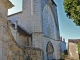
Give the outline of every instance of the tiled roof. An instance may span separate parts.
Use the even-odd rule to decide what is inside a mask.
[[[80,39],[68,39],[68,42],[76,43],[80,43]]]
[[[22,35],[27,36],[31,36],[31,34],[30,34],[23,29],[18,25],[17,27],[18,31],[18,33],[20,33]],[[10,25],[15,29],[14,26],[15,28],[15,24]]]

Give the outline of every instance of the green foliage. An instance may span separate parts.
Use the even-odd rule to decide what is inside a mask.
[[[64,7],[66,14],[69,18],[73,20],[73,21],[76,25],[80,26],[80,0],[64,0]]]
[[[65,57],[64,53],[62,53],[62,59],[66,58]]]
[[[78,48],[78,52],[80,55],[80,43],[77,44]]]
[[[62,55],[63,58],[65,56],[63,52]]]

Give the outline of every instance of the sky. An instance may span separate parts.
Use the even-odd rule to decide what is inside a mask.
[[[73,24],[73,20],[69,19],[66,15],[65,11],[64,10],[63,1],[65,0],[54,0],[54,1],[57,5],[57,9],[58,19],[60,32],[60,37],[61,35],[64,39],[65,37],[65,39],[67,43],[68,39],[80,39],[80,26],[76,26],[74,22]],[[21,11],[22,11],[22,0],[10,0],[15,6],[12,8],[8,10],[8,15]]]

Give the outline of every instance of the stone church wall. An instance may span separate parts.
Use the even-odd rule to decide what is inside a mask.
[[[22,20],[25,22],[22,22],[22,26],[24,30],[25,30],[29,33],[31,34],[32,32],[31,24],[32,26],[31,19],[31,0],[23,0],[23,1],[22,5],[23,3],[22,9],[23,13],[22,16]],[[33,21],[32,20],[32,22],[33,22]]]
[[[33,18],[32,16],[33,22],[33,26],[32,24],[33,28],[32,26],[33,32],[42,32],[42,23],[41,19],[42,21],[41,15],[42,11],[41,10],[42,6],[41,8],[41,0],[33,0]]]
[[[49,38],[45,36],[41,33],[33,33],[32,37],[33,39],[32,38],[33,46],[37,48],[38,48],[38,47],[43,50],[44,58],[43,56],[44,60],[47,60],[47,55],[46,50],[48,42],[51,42],[53,44],[54,50],[53,55],[53,59],[60,59],[61,58],[60,51],[60,41],[57,41],[53,39]]]
[[[23,10],[21,19],[22,18],[22,22],[20,20],[21,24],[19,24],[23,29],[26,30],[29,34],[32,34],[32,45],[33,47],[40,48],[43,51],[44,57],[43,58],[44,58],[44,60],[47,60],[46,47],[47,46],[48,42],[51,42],[53,45],[54,46],[53,59],[60,59],[60,42],[56,40],[59,40],[59,37],[60,35],[59,35],[59,27],[58,27],[58,21],[57,21],[57,11],[56,11],[56,6],[52,5],[52,3],[51,0],[23,0],[23,9],[22,10]],[[48,4],[48,5],[50,5],[50,8],[52,8],[51,10],[52,10],[52,11],[51,11],[48,9],[49,11],[48,12],[50,12],[49,16],[46,17],[46,16],[45,16],[45,18],[49,19],[49,20],[52,20],[52,21],[50,21],[47,23],[46,22],[43,22],[43,10],[45,6]],[[50,26],[47,27],[50,27],[51,29],[48,30],[51,30],[51,36],[49,35],[48,36],[45,36],[44,31],[47,33],[49,33],[50,31],[47,31],[48,29],[44,29],[44,31],[43,31],[43,28],[45,28],[47,24],[47,25],[50,24]],[[55,16],[50,18],[50,16],[53,16],[54,15]],[[51,12],[55,12],[53,14]],[[17,18],[15,18],[15,16],[14,17],[16,20]],[[51,19],[51,18],[54,18],[54,19]],[[54,7],[53,9],[52,7]],[[46,13],[45,15],[47,15]],[[18,16],[17,14],[16,16]],[[49,17],[49,18],[46,18]],[[53,10],[55,10],[53,11]],[[50,14],[52,14],[50,15]],[[45,25],[43,26],[43,25]],[[53,26],[55,26],[53,27]],[[46,9],[47,10],[47,9]],[[10,18],[11,19],[11,18]],[[18,20],[19,21],[19,20]],[[53,22],[52,22],[53,21]]]

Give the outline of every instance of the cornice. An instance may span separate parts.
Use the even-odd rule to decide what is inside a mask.
[[[53,1],[55,0],[47,0],[53,3],[51,4],[57,6],[55,2]]]
[[[53,3],[56,7],[57,6],[55,2],[52,0],[50,1],[52,1],[52,5]]]

